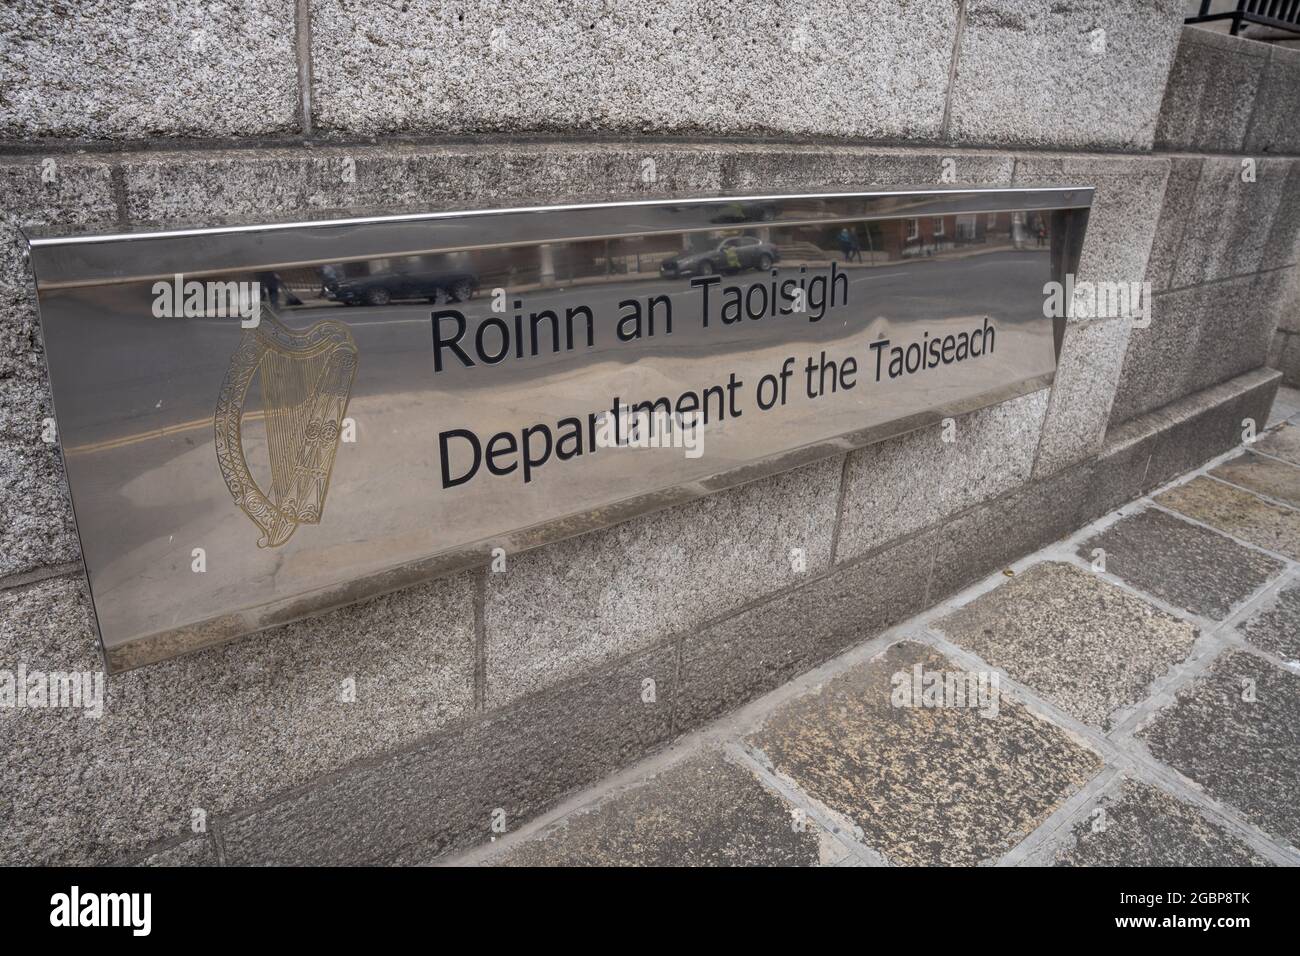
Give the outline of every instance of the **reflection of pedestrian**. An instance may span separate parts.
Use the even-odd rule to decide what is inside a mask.
[[[1043,247],[1046,243],[1046,230],[1045,225],[1041,219],[1038,221],[1037,234],[1037,243],[1038,247]]]
[[[724,250],[724,257],[727,268],[732,271],[739,271],[741,268],[741,263],[737,249],[734,245],[728,245]]]
[[[862,261],[860,244],[855,233],[846,227],[842,227],[837,237],[840,248],[845,261],[850,263],[856,255],[857,261]]]

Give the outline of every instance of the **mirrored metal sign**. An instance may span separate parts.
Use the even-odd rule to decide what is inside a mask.
[[[485,561],[498,546],[508,553],[629,518],[925,425],[1050,384],[1062,327],[1044,318],[1044,285],[1074,271],[1093,191],[1071,187],[716,198],[322,220],[318,222],[30,238],[58,429],[104,652],[110,671],[134,667]]]

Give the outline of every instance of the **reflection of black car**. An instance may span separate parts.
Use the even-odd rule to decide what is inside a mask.
[[[769,270],[779,259],[779,254],[775,246],[751,236],[740,236],[725,239],[715,248],[693,253],[687,253],[662,261],[660,269],[663,276],[710,275],[716,272],[730,273],[748,269]]]
[[[476,276],[467,272],[419,270],[399,271],[359,276],[327,277],[323,286],[324,296],[350,305],[363,305],[381,306],[398,299],[426,299],[431,302],[446,301],[466,302],[479,291],[479,282]]]

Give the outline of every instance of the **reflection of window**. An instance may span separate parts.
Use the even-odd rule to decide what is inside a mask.
[[[937,237],[945,235],[944,221],[942,217],[934,217],[932,221],[933,223],[933,235]]]
[[[977,216],[973,214],[965,215],[966,214],[957,216],[956,223],[956,234],[959,239],[974,239],[976,235],[977,220]]]
[[[919,238],[919,219],[912,218],[907,220],[907,240],[913,240]]]
[[[996,212],[989,212],[987,218],[986,228],[991,230],[996,228],[998,215]]]

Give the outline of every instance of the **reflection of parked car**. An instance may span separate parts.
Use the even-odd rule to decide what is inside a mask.
[[[779,254],[775,246],[750,235],[726,238],[715,248],[693,253],[686,253],[661,262],[661,273],[665,276],[710,275],[716,272],[731,273],[748,269],[769,270],[779,259]]]
[[[350,305],[363,304],[381,306],[398,299],[425,299],[436,304],[439,300],[464,302],[472,298],[479,290],[479,282],[476,276],[467,272],[419,269],[399,269],[394,271],[360,276],[346,276],[326,275],[323,287],[324,296]]]

